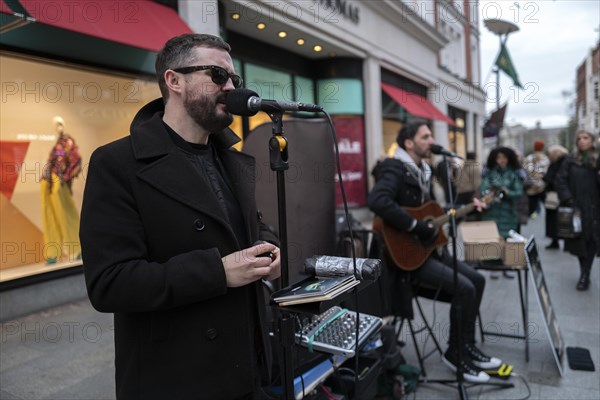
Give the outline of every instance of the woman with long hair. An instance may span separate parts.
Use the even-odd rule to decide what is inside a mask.
[[[502,193],[502,197],[500,201],[491,204],[482,214],[482,220],[496,221],[500,235],[505,238],[509,238],[509,231],[513,230],[517,231],[519,226],[517,203],[523,194],[523,182],[519,174],[521,167],[516,154],[513,150],[507,147],[497,147],[492,150],[487,158],[486,168],[482,174],[481,193],[485,193],[489,191],[493,191]],[[498,278],[500,274],[495,271],[491,274],[491,278]],[[512,278],[511,274],[505,273],[505,276]]]
[[[561,204],[577,207],[581,211],[582,230],[579,237],[565,240],[564,250],[569,252],[578,257],[580,268],[580,277],[576,286],[577,290],[585,290],[589,289],[591,268],[596,255],[600,255],[600,160],[599,153],[596,147],[596,139],[592,133],[581,130],[576,133],[576,151],[564,161],[557,175],[555,185]]]

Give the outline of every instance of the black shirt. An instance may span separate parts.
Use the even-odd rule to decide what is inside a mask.
[[[214,146],[209,137],[207,145],[191,143],[186,141],[170,127],[165,123],[168,132],[176,145],[191,162],[200,175],[210,184],[221,208],[232,229],[241,247],[244,248],[248,246],[244,220],[239,203],[232,190],[224,167],[220,161]]]

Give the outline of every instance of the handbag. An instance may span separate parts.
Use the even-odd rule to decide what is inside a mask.
[[[581,213],[579,209],[575,207],[559,207],[557,215],[557,237],[564,239],[572,239],[577,238],[581,235],[582,227],[581,217]]]
[[[546,199],[545,197],[544,205],[546,209],[554,210],[558,208],[560,203],[557,192],[555,191],[548,191],[546,194]]]

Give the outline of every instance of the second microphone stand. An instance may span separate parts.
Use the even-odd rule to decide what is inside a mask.
[[[458,293],[458,271],[457,248],[457,231],[456,212],[454,195],[452,185],[452,177],[454,176],[450,162],[446,154],[443,154],[443,162],[446,168],[448,203],[449,208],[447,212],[450,225],[448,234],[452,244],[453,291],[455,295]],[[460,400],[468,399],[466,388],[464,383],[463,368],[462,362],[463,358],[464,341],[461,325],[464,315],[461,303],[456,301],[455,308],[455,321],[450,322],[455,324],[457,353],[456,358],[456,379],[446,379],[426,380],[427,383],[434,383],[451,384],[456,383]],[[482,384],[505,388],[513,387],[514,385],[508,382],[487,382]]]

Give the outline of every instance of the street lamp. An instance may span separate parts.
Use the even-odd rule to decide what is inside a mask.
[[[519,30],[518,26],[510,22],[504,20],[498,19],[485,19],[484,22],[485,27],[499,37],[500,45],[500,49],[506,42],[509,34],[515,32]],[[496,75],[496,110],[499,110],[500,106],[500,69],[497,64],[494,71]],[[500,146],[500,130],[498,130],[497,137],[497,146]]]

